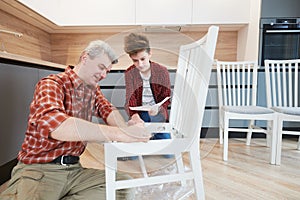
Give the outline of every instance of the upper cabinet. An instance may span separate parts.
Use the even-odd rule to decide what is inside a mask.
[[[250,19],[251,4],[251,0],[193,0],[192,23],[193,24],[221,24],[242,23],[249,23]]]
[[[45,1],[37,0],[17,0],[20,2],[29,7],[51,21],[60,26],[86,26],[127,25],[135,25],[135,4],[136,0],[94,0],[75,1],[73,0],[52,0],[48,2],[46,7],[45,5]]]
[[[45,7],[45,2],[40,0],[17,0],[20,2],[29,7],[56,24],[60,26],[85,26],[118,25],[173,25],[196,24],[219,24],[248,23],[250,19],[251,0],[108,0],[86,0],[82,1],[66,0],[52,0]]]
[[[136,0],[136,25],[165,25],[191,24],[192,14],[192,6],[193,0]]]
[[[64,12],[63,18],[67,24],[72,25],[77,25],[72,23],[86,24],[87,25],[96,26],[100,24],[103,25],[135,25],[135,0],[112,0],[106,1],[100,0],[85,0],[79,3],[81,1],[67,0],[63,1],[59,0],[60,3],[65,3],[64,7],[70,8],[70,5],[82,4],[79,6],[77,6],[78,10],[75,14],[76,20],[69,16],[70,12],[74,12],[73,6],[71,8],[73,9],[68,9],[68,12]],[[66,17],[68,20],[67,22]]]

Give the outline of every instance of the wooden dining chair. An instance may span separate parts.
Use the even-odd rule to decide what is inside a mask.
[[[277,112],[277,134],[276,157],[276,164],[280,166],[281,160],[282,138],[283,134],[292,135],[299,135],[297,149],[300,150],[300,134],[299,127],[300,121],[299,92],[299,75],[300,59],[295,59],[291,60],[265,60],[265,77],[266,81],[267,101],[267,106]],[[298,122],[297,130],[285,129],[289,125],[284,125],[284,123],[292,123]]]
[[[250,145],[251,138],[253,132],[259,132],[267,134],[267,146],[271,146],[270,161],[271,164],[275,164],[275,160],[276,152],[275,154],[276,134],[276,116],[274,111],[268,108],[256,105],[257,91],[257,71],[258,67],[256,61],[237,61],[233,62],[217,61],[217,74],[218,90],[219,112],[219,131],[220,143],[223,144],[223,160],[228,161],[228,144],[229,132],[246,132],[247,136],[246,145]],[[248,127],[240,127],[231,125],[232,120],[248,121]],[[267,121],[267,129],[256,126],[255,121],[258,120],[262,120]]]
[[[115,192],[120,189],[159,184],[174,182],[178,182],[184,185],[187,180],[192,180],[197,199],[204,199],[205,197],[199,147],[201,126],[203,117],[207,92],[218,34],[218,26],[211,26],[205,36],[199,40],[187,45],[180,46],[180,49],[171,106],[169,123],[149,123],[147,126],[151,132],[171,132],[172,138],[163,140],[152,140],[146,143],[104,143],[106,179],[106,197],[110,200],[115,199]],[[142,155],[164,155],[171,154],[175,155],[177,166],[177,174],[166,174],[154,176],[149,176],[147,173],[144,177],[128,180],[116,180],[117,162],[118,157],[132,156],[138,155],[140,159]],[[189,169],[184,168],[182,153],[189,153]],[[146,169],[142,161],[140,167]]]

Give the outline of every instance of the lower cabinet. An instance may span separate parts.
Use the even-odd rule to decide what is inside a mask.
[[[50,70],[46,70],[42,69],[38,66],[20,63],[6,62],[0,62],[0,92],[1,96],[0,111],[0,166],[1,166],[16,158],[19,150],[24,139],[24,136],[27,125],[27,120],[29,112],[29,106],[31,102],[33,95],[35,85],[40,78],[48,74],[53,73],[57,73],[60,71]]]

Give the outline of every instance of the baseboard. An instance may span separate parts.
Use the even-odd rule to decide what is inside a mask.
[[[201,133],[200,138],[218,138],[219,136],[219,128],[212,127],[208,128],[205,128],[205,127],[201,129]],[[246,132],[229,132],[229,138],[245,138],[246,136]],[[252,136],[252,138],[264,138],[267,136],[263,133],[253,133]],[[297,138],[300,136],[296,135],[283,135],[283,138]],[[295,131],[300,130],[299,128],[298,128],[292,127],[294,128],[288,128],[289,130],[293,130]]]
[[[200,138],[219,138],[219,128],[202,128]],[[246,133],[244,132],[230,132],[229,134],[229,138],[244,138],[246,137]],[[265,134],[261,133],[253,133],[252,136],[252,138],[265,138]]]
[[[0,167],[0,185],[1,185],[7,181],[11,178],[11,172],[13,168],[18,162],[18,160],[16,159],[14,159],[10,161],[1,166]]]

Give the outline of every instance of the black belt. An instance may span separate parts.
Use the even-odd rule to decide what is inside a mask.
[[[67,156],[61,155],[63,156],[60,156],[53,160],[51,163],[63,165],[77,164],[79,161],[79,156]]]

